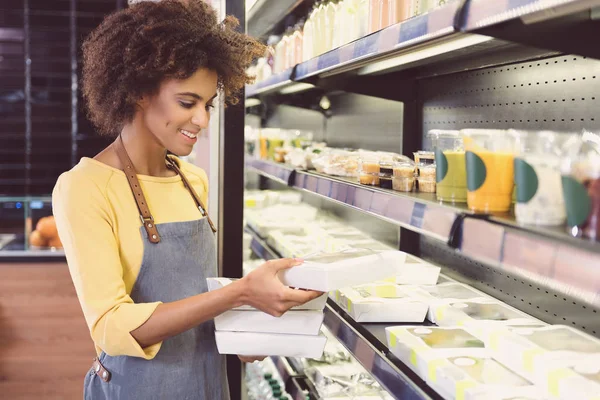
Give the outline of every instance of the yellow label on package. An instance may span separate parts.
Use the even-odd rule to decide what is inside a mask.
[[[394,332],[392,331],[390,331],[390,346],[391,348],[395,348],[397,345],[397,338]]]
[[[464,380],[456,383],[456,400],[465,400],[467,390],[477,386],[477,383],[473,381]]]
[[[448,361],[445,359],[437,359],[429,362],[427,366],[428,366],[428,374],[429,378],[433,383],[437,382],[437,368],[446,363]]]
[[[544,353],[545,353],[545,351],[541,349],[536,348],[534,349],[529,349],[524,351],[523,354],[523,365],[524,369],[528,372],[533,373],[534,369],[534,364],[535,358]]]
[[[548,377],[548,392],[555,397],[559,397],[560,393],[560,382],[563,380],[577,375],[576,373],[569,369],[564,368],[560,368],[549,372]]]
[[[347,309],[350,313],[352,310],[352,303],[350,299],[348,297],[347,302]]]
[[[426,351],[430,350],[430,348],[426,346],[420,346],[412,349],[411,348],[410,362],[416,367],[418,364],[418,359],[417,355],[420,353],[426,352]]]

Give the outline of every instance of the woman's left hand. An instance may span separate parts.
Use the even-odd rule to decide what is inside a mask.
[[[244,356],[238,355],[238,357],[242,362],[247,363],[252,363],[256,361],[262,361],[267,357],[265,356]]]

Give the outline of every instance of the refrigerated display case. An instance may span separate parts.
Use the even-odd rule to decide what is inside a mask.
[[[52,215],[52,208],[51,197],[0,197],[0,218],[2,225],[0,229],[0,261],[40,261],[44,260],[51,261],[64,261],[65,257]]]
[[[600,132],[600,124],[595,114],[600,96],[600,52],[588,39],[600,33],[596,16],[600,1],[564,0],[535,0],[497,1],[470,0],[441,2],[438,7],[333,49],[246,87],[246,125],[251,126],[259,144],[262,128],[311,130],[315,141],[345,151],[353,149],[399,153],[413,160],[413,152],[435,150],[427,133],[432,130],[490,129],[564,133]],[[311,169],[306,163],[277,162],[254,151],[244,159],[248,188],[290,190],[302,195],[302,201],[317,207],[325,206],[350,228],[358,225],[373,234],[395,227],[387,244],[441,267],[441,279],[466,284],[490,300],[476,300],[459,306],[504,303],[504,307],[478,307],[459,322],[472,326],[472,319],[492,321],[487,326],[498,327],[497,309],[506,308],[529,316],[534,323],[565,325],[596,338],[600,337],[600,271],[600,243],[575,234],[566,224],[557,226],[529,225],[516,220],[514,211],[484,214],[471,211],[466,203],[441,201],[426,190],[419,191],[418,176],[407,170],[414,185],[407,192],[361,183],[352,168],[343,164],[345,175]],[[323,324],[395,399],[452,398],[452,394],[436,392],[440,386],[416,375],[406,362],[395,355],[385,328],[394,324],[358,323],[334,298],[328,300]],[[306,244],[303,238],[290,236],[288,241],[272,241],[246,226],[253,261],[244,265],[245,273],[264,260],[304,251]],[[480,367],[500,371],[486,360],[461,360],[455,373],[468,375]],[[279,9],[279,21],[305,18],[311,6]],[[254,25],[251,19],[247,31],[278,34],[282,24]],[[490,331],[479,328],[474,336],[489,339]],[[275,359],[275,364],[296,365],[298,361]],[[587,376],[587,387],[594,387],[594,378]],[[549,391],[548,398],[559,398],[560,393]],[[467,398],[481,398],[467,390]],[[546,398],[518,389],[534,398]],[[295,160],[306,161],[296,151]],[[474,312],[485,309],[483,317]],[[559,388],[562,381],[550,384]]]

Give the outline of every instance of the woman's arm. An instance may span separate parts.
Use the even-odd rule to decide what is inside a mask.
[[[305,303],[319,296],[320,292],[296,290],[285,287],[277,277],[278,271],[300,264],[299,260],[284,259],[269,261],[246,277],[230,284],[221,289],[205,293],[170,303],[160,304],[148,320],[138,328],[130,333],[142,347],[153,345],[211,319],[230,309],[244,305],[250,305],[275,316],[280,316],[292,307]]]

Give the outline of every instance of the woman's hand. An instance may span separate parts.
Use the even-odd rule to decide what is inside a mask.
[[[293,289],[282,284],[277,275],[281,271],[302,264],[302,260],[296,259],[279,259],[269,261],[262,265],[240,280],[240,282],[244,285],[243,298],[244,303],[258,309],[275,317],[279,317],[291,308],[297,306],[301,305],[322,295],[323,293],[317,291]]]
[[[238,355],[238,357],[242,362],[247,363],[252,363],[256,361],[262,361],[267,357],[265,356],[244,356]]]

